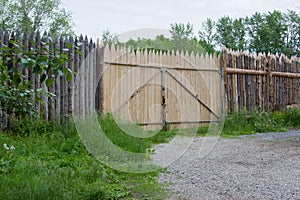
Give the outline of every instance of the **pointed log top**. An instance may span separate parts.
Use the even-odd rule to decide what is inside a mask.
[[[104,50],[105,49],[106,51],[110,51],[110,48],[108,44],[105,44]]]
[[[28,34],[26,30],[23,34],[23,39],[27,38]],[[1,30],[0,33],[1,35]]]
[[[73,36],[70,36],[69,40],[71,44],[74,43],[74,39]]]
[[[190,54],[191,57],[195,57],[195,54],[193,50]]]
[[[127,48],[127,51],[128,53],[131,52],[131,49],[129,45]]]
[[[83,41],[83,35],[81,33],[80,37],[80,41]]]

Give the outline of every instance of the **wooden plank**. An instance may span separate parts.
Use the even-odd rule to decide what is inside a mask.
[[[101,79],[99,81],[99,109],[100,113],[103,113],[104,111],[104,104],[103,87],[104,89],[103,82],[103,78],[104,62],[104,47],[102,46],[101,45],[99,49],[98,47],[97,57],[97,61],[99,70],[98,76],[99,76],[101,75]]]
[[[48,100],[48,115],[49,121],[51,121],[52,122],[56,120],[55,111],[55,97],[49,97]],[[48,35],[47,34],[49,44],[48,45],[48,49],[50,53],[49,58],[52,59],[54,54],[54,43],[52,38],[55,38],[49,32]],[[48,88],[48,91],[53,94],[55,94],[55,78],[53,82]],[[48,77],[52,77],[53,76],[53,72],[51,69],[48,76]]]
[[[49,119],[49,109],[48,109],[50,105],[49,104],[49,100],[47,95],[45,94],[48,92],[48,88],[45,83],[45,80],[42,84],[41,82],[41,88],[43,88],[42,98],[44,103],[45,104],[41,104],[41,107],[43,111],[43,115],[45,120],[48,121]],[[47,33],[45,32],[42,37],[41,42],[41,53],[45,55],[49,58],[48,51],[49,53],[49,44],[48,46],[49,40],[47,36]],[[44,69],[42,73],[43,73],[47,74],[45,70]]]
[[[238,109],[238,98],[237,89],[238,91],[237,84],[237,76],[238,75],[234,74],[232,76],[232,100],[233,112],[237,112],[238,111],[237,107]],[[234,53],[232,56],[232,62],[233,68],[236,68],[236,56]]]
[[[266,81],[266,76],[260,76],[261,84],[261,97],[262,111],[267,111],[267,107],[266,103],[268,99],[267,99],[266,95],[267,93],[266,89],[267,91],[266,84],[267,84]],[[266,56],[263,54],[261,54],[261,63],[260,70],[263,71],[267,71],[266,68]]]
[[[256,94],[255,98],[256,102],[255,100],[256,108],[259,112],[260,111],[262,110],[261,93],[262,92],[261,85],[261,76],[257,75],[256,74],[255,79],[257,88],[256,89]],[[262,71],[261,66],[261,56],[259,53],[259,55],[255,57],[255,69],[259,71]]]
[[[75,56],[75,42],[73,37],[72,36],[69,38],[69,42],[70,48],[68,52],[68,68],[73,72],[75,71],[74,54]],[[72,74],[72,79],[68,84],[68,115],[71,116],[72,116],[73,110],[73,101],[72,101],[74,93],[74,81],[75,77],[74,74]]]
[[[105,61],[110,61],[110,50],[108,45],[107,44],[104,48],[104,59],[103,76],[103,109],[104,107],[103,112],[105,113],[111,111],[108,109],[109,91],[109,87],[110,83],[109,79],[110,73],[110,65],[105,63],[107,62]]]
[[[276,58],[273,56],[271,56],[270,66],[271,68],[270,70],[271,74],[270,91],[270,111],[274,111],[275,110],[276,98],[276,80],[274,76],[272,76],[272,73],[275,69],[276,62]]]
[[[60,121],[60,103],[61,99],[60,98],[61,93],[60,92],[60,76],[57,76],[55,79],[54,83],[53,83],[55,91],[54,89],[54,93],[55,94],[54,101],[54,106],[55,108],[54,115],[56,119],[56,120]],[[60,51],[59,50],[59,42],[57,37],[54,37],[53,41],[53,45],[54,51]],[[56,52],[55,56],[58,53]]]
[[[90,94],[90,86],[89,81],[90,83],[89,75],[90,77],[90,69],[89,71],[90,64],[89,66],[90,62],[88,57],[89,51],[89,41],[87,36],[85,36],[84,43],[84,64],[85,62],[84,69],[84,81],[83,79],[84,85],[84,94],[85,102],[84,106],[85,112],[85,116],[89,116],[90,114]]]
[[[41,48],[40,47],[41,43],[41,39],[40,32],[38,31],[35,36],[35,41],[36,43],[35,48],[36,48],[38,53],[40,53]],[[41,75],[37,74],[35,76],[35,88],[37,89],[41,88],[40,80],[40,76]],[[44,111],[40,108],[42,108],[40,102],[36,102],[36,106],[37,110],[41,111],[42,114],[43,112]],[[38,94],[38,98],[42,98],[41,94]]]
[[[89,95],[88,104],[88,112],[90,116],[92,112],[93,111],[95,110],[95,101],[94,84],[94,65],[95,67],[94,58],[94,53],[93,48],[94,50],[94,44],[91,38],[88,44],[88,57],[86,58],[88,61],[88,78],[87,82],[88,88],[88,97]]]
[[[235,75],[237,76],[237,89],[238,87],[237,91],[238,101],[237,108],[238,106],[238,110],[239,112],[241,107],[242,108],[243,103],[242,86],[242,76],[244,75],[239,74]],[[237,55],[236,60],[236,68],[239,69],[241,68],[241,54],[239,50],[236,54]]]
[[[80,66],[79,53],[75,50],[79,50],[79,38],[76,37],[74,43],[74,74],[75,72],[74,80],[73,97],[72,108],[74,117],[79,115],[80,102],[79,98],[80,92],[80,87],[79,70]]]
[[[80,49],[81,53],[80,58],[80,70],[79,68],[80,74],[80,117],[81,115],[84,119],[86,112],[85,106],[86,102],[85,85],[85,81],[86,63],[84,62],[85,56],[85,41],[82,35],[81,35],[79,40],[81,44]]]
[[[193,120],[199,120],[199,118],[196,111],[197,111],[197,108],[198,102],[191,98],[190,99],[190,114],[191,112],[190,119]],[[189,74],[188,79],[190,83],[191,87],[192,90],[194,95],[196,95],[198,94],[196,86],[197,73],[189,71],[188,74]],[[192,68],[196,68],[195,66],[196,62],[196,58],[194,52],[192,51],[189,57],[189,67]]]

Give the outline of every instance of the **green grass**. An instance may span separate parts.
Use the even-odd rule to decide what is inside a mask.
[[[88,153],[82,144],[74,127],[71,125],[66,128],[56,125],[46,123],[40,120],[30,120],[26,119],[21,122],[15,122],[10,133],[0,133],[0,199],[10,200],[11,199],[36,199],[40,200],[47,199],[136,199],[165,199],[167,194],[164,191],[162,185],[157,182],[158,172],[139,174],[122,173],[111,169],[103,165]],[[119,130],[115,125],[113,120],[108,117],[100,118],[101,123],[106,125],[108,133],[114,142],[126,149],[138,152],[145,152],[147,148],[151,147],[153,139],[138,140],[134,141]],[[167,141],[172,132],[159,133],[159,141]],[[14,151],[7,150],[2,146],[5,142],[10,148],[11,144],[15,147]]]
[[[152,131],[144,131],[141,127],[128,123],[121,125],[127,127],[123,128],[126,130],[130,130],[130,134],[140,136],[142,135],[146,138],[139,138],[128,134],[123,131],[118,125],[110,114],[100,117],[99,120],[102,129],[108,138],[116,145],[117,145],[123,149],[128,151],[140,153],[145,153],[147,149],[156,144],[169,142],[173,137],[177,134],[178,130],[174,129],[170,131],[161,131],[157,133]]]
[[[255,111],[251,112],[243,111],[238,113],[234,113],[226,117],[224,122],[224,126],[221,133],[221,137],[231,137],[250,134],[268,132],[281,132],[286,131],[289,129],[296,129],[300,128],[300,109],[289,109],[283,112],[272,112],[274,113],[259,112]],[[208,130],[208,126],[198,127],[197,136],[205,136]]]
[[[99,199],[166,199],[167,195],[162,185],[157,182],[157,178],[159,171],[151,173],[138,174],[124,173],[116,171],[102,164],[92,156],[88,152],[84,147],[73,125],[65,127],[54,124],[47,123],[41,120],[24,119],[24,120],[14,122],[9,133],[0,133],[0,199],[10,200],[11,199],[42,199],[88,199],[92,200]],[[284,131],[290,128],[300,128],[300,111],[292,109],[282,113],[276,112],[277,113],[242,112],[231,115],[226,118],[222,132],[222,137],[230,137],[245,134],[274,131]],[[114,143],[123,149],[133,152],[145,153],[155,144],[170,141],[178,132],[178,130],[166,131],[162,131],[156,134],[150,131],[145,131],[128,123],[127,128],[136,134],[143,134],[146,138],[139,138],[126,134],[121,130],[113,119],[111,115],[99,117],[99,121],[107,137]],[[205,135],[209,127],[198,127],[198,135]],[[13,151],[4,149],[3,144],[16,147]]]

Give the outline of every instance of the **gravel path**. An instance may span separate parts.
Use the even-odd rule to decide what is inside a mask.
[[[168,199],[191,199],[191,200],[204,199],[300,199],[300,131],[291,131],[286,133],[270,133],[258,134],[231,139],[219,139],[209,155],[204,158],[199,158],[199,149],[204,139],[202,138],[194,138],[190,147],[184,155],[171,164],[165,172],[160,175],[159,182],[169,182],[172,184],[167,188],[171,195]],[[190,139],[184,137],[179,139],[184,142],[185,140],[190,141]],[[173,145],[171,143],[164,145]]]

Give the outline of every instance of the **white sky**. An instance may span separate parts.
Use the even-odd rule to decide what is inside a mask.
[[[107,29],[114,33],[120,34],[138,29],[149,28],[153,29],[145,29],[135,34],[141,37],[146,37],[148,33],[155,32],[155,36],[159,32],[167,32],[171,23],[185,23],[189,22],[194,25],[194,32],[196,33],[200,30],[201,24],[207,17],[216,20],[223,16],[227,15],[233,18],[250,16],[257,11],[262,13],[275,10],[279,10],[285,12],[289,9],[300,12],[300,0],[200,0],[196,1],[188,0],[179,1],[173,0],[154,0],[150,1],[142,0],[89,0],[85,1],[81,0],[63,0],[63,4],[65,8],[73,13],[73,18],[75,25],[75,33],[86,35],[93,38],[101,38],[102,32]],[[164,29],[162,30],[155,30],[157,29]]]

